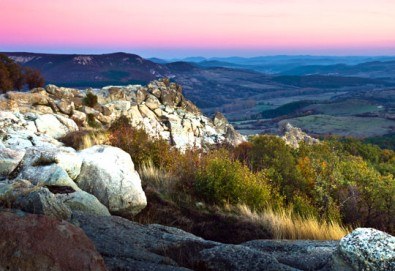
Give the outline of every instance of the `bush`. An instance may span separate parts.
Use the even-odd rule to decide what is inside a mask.
[[[127,117],[120,117],[110,128],[110,144],[113,146],[118,147],[130,154],[137,168],[146,163],[152,162],[154,166],[163,169],[168,169],[172,163],[173,159],[177,154],[177,150],[171,148],[168,142],[162,139],[153,139],[142,129],[138,129],[131,126]]]
[[[73,148],[77,150],[80,150],[88,148],[94,146],[94,145],[109,144],[109,134],[107,131],[103,131],[99,130],[97,131],[81,130],[79,131],[71,132],[64,136],[65,137],[60,138],[60,141],[64,143],[65,145]]]
[[[206,164],[198,170],[195,187],[197,196],[210,203],[222,205],[226,203],[233,204],[245,204],[254,209],[261,209],[266,206],[271,198],[267,176],[262,172],[255,173],[251,172],[247,166],[243,165],[238,161],[233,161],[229,158],[225,158],[224,152],[219,151],[209,156],[208,155]]]
[[[94,107],[98,104],[98,99],[97,95],[94,94],[90,92],[88,92],[84,98],[83,100],[84,104],[88,106],[93,108]]]
[[[4,54],[0,54],[0,92],[5,92],[13,90],[21,90],[26,83],[29,89],[43,86],[45,82],[44,79],[38,70],[27,67],[23,67],[16,63],[11,59]]]

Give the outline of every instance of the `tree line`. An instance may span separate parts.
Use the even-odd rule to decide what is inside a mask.
[[[7,56],[3,54],[0,54],[0,93],[15,90],[19,91],[26,87],[30,89],[44,86],[45,81],[39,70],[28,67],[23,67]]]

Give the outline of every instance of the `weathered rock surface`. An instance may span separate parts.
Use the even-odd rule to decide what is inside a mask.
[[[139,212],[146,204],[146,198],[141,186],[140,178],[134,169],[133,163],[129,155],[119,149],[111,147],[103,147],[99,150],[86,150],[80,153],[71,148],[63,147],[61,143],[54,138],[74,130],[75,123],[63,115],[42,115],[28,111],[25,107],[25,114],[10,112],[0,111],[0,199],[3,205],[22,209],[29,212],[49,215],[60,218],[68,218],[72,212],[81,211],[101,216],[106,216],[110,214],[106,206],[110,207],[114,213],[131,216]],[[24,107],[28,105],[27,97],[23,102]],[[77,183],[81,184],[82,188],[89,192],[83,192]],[[57,95],[68,90],[62,89]],[[46,131],[41,127],[49,127]],[[26,184],[21,180],[27,180]],[[96,194],[88,194],[92,191]]]
[[[381,262],[381,266],[377,264],[375,269],[360,269],[362,266],[353,267],[343,255],[336,256],[341,246],[338,241],[303,241],[257,240],[251,241],[237,245],[222,244],[218,242],[208,241],[178,229],[159,225],[141,225],[119,217],[105,217],[101,218],[75,213],[72,219],[73,223],[81,227],[95,244],[99,252],[103,255],[109,270],[182,270],[181,267],[196,270],[317,270],[324,271],[357,270],[393,270],[391,265]],[[387,247],[378,247],[374,255],[385,255],[393,253],[391,245]],[[358,241],[358,230],[350,235],[340,242]],[[365,252],[369,251],[368,247],[361,247],[360,257],[365,261],[370,261]],[[384,258],[389,263],[393,262],[393,257]],[[353,251],[357,248],[353,245]],[[354,257],[351,253],[350,257]]]
[[[110,213],[106,207],[94,196],[84,191],[80,190],[81,191],[77,191],[70,193],[62,193],[56,194],[56,197],[72,211],[75,212],[82,212],[90,215],[103,216],[110,216]]]
[[[82,230],[67,222],[53,219],[43,216],[28,214],[20,212],[15,213],[4,211],[0,211],[0,270],[79,270],[107,270],[102,257],[96,250],[94,245],[90,239],[86,236]]]
[[[291,146],[293,148],[299,148],[299,143],[303,142],[310,145],[317,144],[319,143],[319,140],[312,137],[305,133],[299,128],[293,126],[289,123],[285,123],[280,129],[281,134],[283,134],[282,139],[285,141],[287,145]]]
[[[144,191],[142,190],[140,177],[134,168],[134,165],[129,154],[115,147],[107,146],[95,146],[84,150],[79,153],[83,160],[80,174],[76,180],[79,187],[85,191],[92,194],[98,198],[100,202],[107,206],[110,211],[115,214],[126,215],[133,215],[137,213],[146,206],[147,202]]]
[[[395,270],[395,237],[383,232],[370,228],[358,228],[341,240],[339,247],[339,253],[346,262],[349,263],[354,270],[373,271]]]
[[[22,210],[26,212],[37,214],[41,214],[52,217],[60,219],[69,219],[71,216],[71,210],[65,205],[53,194],[46,188],[42,188],[25,195],[22,194],[17,197],[12,206],[14,208]]]
[[[302,270],[320,270],[331,263],[333,253],[336,251],[339,241],[305,241],[275,240],[254,240],[242,244],[242,245],[274,256],[280,263]]]
[[[9,117],[20,122],[17,126],[23,125],[29,128],[30,134],[7,143],[8,144],[18,145],[22,148],[29,146],[37,146],[31,139],[45,135],[50,138],[57,139],[72,131],[76,131],[80,128],[76,125],[85,126],[91,124],[107,126],[122,116],[129,118],[132,125],[136,127],[145,129],[152,137],[163,138],[178,148],[183,150],[194,147],[202,148],[209,145],[227,143],[235,146],[245,140],[222,115],[216,115],[213,120],[203,116],[197,107],[182,95],[182,89],[179,85],[158,80],[152,82],[145,87],[138,85],[133,85],[122,87],[107,87],[100,89],[91,89],[83,91],[49,85],[45,88],[34,89],[27,93],[11,92],[0,96],[0,110],[9,112]],[[84,103],[84,96],[89,92],[97,96],[98,103],[91,107]],[[0,115],[0,130],[2,125]]]
[[[25,150],[14,150],[6,148],[0,146],[0,180],[5,178],[15,170],[21,161],[25,154]]]

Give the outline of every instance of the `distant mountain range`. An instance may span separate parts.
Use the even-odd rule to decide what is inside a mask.
[[[39,69],[48,83],[64,86],[77,87],[101,87],[108,85],[146,84],[152,80],[162,77],[168,77],[183,85],[185,95],[201,108],[214,108],[229,104],[234,104],[241,100],[262,98],[326,92],[330,89],[352,88],[369,85],[378,86],[387,86],[392,84],[390,76],[391,72],[386,72],[387,77],[383,79],[379,75],[388,70],[394,72],[393,66],[395,61],[363,63],[352,66],[341,64],[326,66],[311,65],[309,66],[301,65],[307,63],[333,63],[337,61],[343,61],[349,63],[372,59],[368,57],[321,57],[299,56],[284,56],[245,58],[234,57],[230,58],[217,58],[208,60],[200,57],[186,58],[190,62],[183,61],[169,62],[157,58],[145,59],[135,54],[119,53],[95,55],[18,53],[5,53],[20,64]],[[272,70],[282,70],[277,74],[264,74],[258,69],[266,69],[264,64]],[[250,68],[255,65],[261,68]],[[362,75],[358,77],[352,76],[355,74]],[[335,69],[341,69],[338,74]],[[346,77],[342,75],[347,71]],[[383,57],[379,59],[389,59]]]
[[[154,79],[171,75],[169,70],[164,66],[145,59],[137,55],[132,54],[120,53],[97,55],[42,54],[28,53],[5,53],[11,58],[22,65],[32,67],[40,70],[48,83],[52,83],[65,86],[82,87],[100,87],[105,85],[122,84],[132,84],[139,83],[144,84]]]
[[[386,62],[395,61],[395,56],[311,56],[305,55],[295,56],[279,55],[277,56],[266,56],[246,58],[240,57],[225,57],[221,58],[215,57],[211,58],[197,57],[190,57],[182,59],[173,59],[167,60],[155,58],[149,59],[154,62],[159,63],[166,63],[178,61],[191,62],[204,67],[223,67],[245,69],[274,74],[278,73],[285,74],[299,75],[308,74],[310,66],[315,68],[310,73],[324,74],[332,72],[336,74],[336,66],[341,66],[348,67],[351,72],[350,75],[351,75],[355,65],[369,63],[373,63],[386,65]],[[322,70],[317,69],[317,67],[324,67],[329,65],[328,72],[325,68]],[[331,71],[331,66],[333,65],[335,70]],[[303,73],[305,66],[307,71]],[[377,71],[381,69],[381,67],[377,67]]]

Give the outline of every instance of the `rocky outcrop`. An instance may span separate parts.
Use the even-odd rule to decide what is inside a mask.
[[[108,217],[100,218],[83,214],[74,214],[72,219],[74,223],[83,229],[87,235],[95,244],[98,250],[102,254],[107,265],[110,270],[186,270],[185,268],[196,270],[317,270],[325,271],[355,270],[393,270],[394,256],[392,237],[378,231],[372,233],[372,229],[358,229],[339,242],[335,241],[305,241],[255,240],[237,245],[223,244],[203,239],[178,229],[159,225],[143,225],[118,217]],[[360,232],[371,232],[365,242]],[[374,240],[371,248],[366,244]],[[349,251],[344,255],[344,247]],[[353,263],[363,261],[363,265]],[[390,239],[384,243],[384,238]]]
[[[145,206],[146,201],[139,177],[134,169],[133,163],[129,155],[119,149],[108,147],[94,148],[78,152],[71,148],[64,147],[55,137],[60,136],[57,125],[53,132],[39,132],[35,121],[49,115],[39,115],[35,113],[28,113],[24,114],[0,111],[0,201],[9,206],[31,212],[62,218],[69,218],[72,211],[85,211],[90,214],[103,215],[110,215],[108,208],[118,214],[129,215],[134,215]],[[69,119],[60,122],[67,131],[73,131],[75,127],[68,123]],[[45,122],[64,118],[50,117]],[[94,191],[102,191],[94,194],[87,194]],[[47,124],[47,128],[53,126]],[[96,188],[92,189],[93,184]]]
[[[281,128],[280,126],[280,132],[282,135],[281,139],[282,138],[285,142],[285,143],[293,148],[299,148],[299,143],[303,142],[310,145],[317,144],[319,143],[319,140],[312,137],[305,133],[299,128],[293,126],[289,123],[285,123]]]
[[[10,92],[0,96],[0,110],[14,112],[7,113],[13,122],[18,122],[16,126],[20,128],[22,124],[29,134],[17,140],[21,147],[36,145],[33,141],[38,135],[46,135],[50,138],[58,139],[68,133],[90,125],[107,127],[121,116],[127,117],[133,126],[144,129],[153,137],[162,138],[182,150],[194,147],[200,148],[215,144],[226,144],[237,145],[245,140],[222,115],[216,115],[213,120],[204,116],[195,105],[183,96],[181,86],[174,83],[170,83],[166,80],[152,81],[148,86],[133,85],[122,87],[107,87],[100,89],[77,90],[49,85],[45,88],[38,88],[26,93]]]
[[[342,239],[339,246],[338,254],[355,270],[371,271],[376,270],[395,270],[395,237],[383,232],[370,228],[359,228],[354,231]]]
[[[32,215],[20,212],[14,213],[1,210],[0,215],[0,270],[81,270],[107,270],[102,257],[97,251],[94,245],[80,228],[74,226],[70,223],[49,218],[45,216]]]

